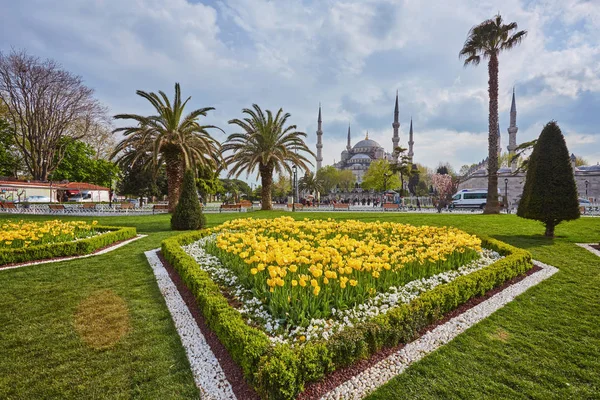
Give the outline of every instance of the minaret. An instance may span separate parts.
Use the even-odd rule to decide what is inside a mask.
[[[413,162],[413,158],[414,154],[413,149],[414,142],[413,137],[413,128],[412,117],[411,117],[409,133],[409,137],[408,146],[409,146],[408,153],[409,160],[412,165]]]
[[[349,123],[348,129],[347,140],[347,144],[346,148],[348,152],[351,152],[351,136],[350,125]]]
[[[321,109],[321,105],[319,104],[318,124],[318,128],[316,132],[317,136],[317,142],[316,146],[317,150],[316,159],[316,167],[317,171],[321,169],[322,165],[323,158],[322,155],[322,133],[323,135],[322,126]]]
[[[516,148],[517,148],[516,136],[518,129],[516,125],[516,118],[517,114],[516,110],[515,93],[513,86],[513,91],[511,108],[510,113],[510,125],[508,129],[509,137],[509,144],[507,148],[509,152],[510,159],[514,158]],[[514,172],[517,168],[517,161],[515,160],[511,162],[510,168]]]
[[[393,162],[397,163],[399,155],[396,151],[396,149],[399,145],[399,129],[400,125],[399,120],[399,116],[398,95],[397,91],[395,102],[394,117],[394,121],[392,125],[393,129],[393,140],[392,138],[393,146],[392,153],[394,158]]]
[[[500,159],[502,151],[501,142],[501,137],[500,126],[498,122],[497,127],[497,136],[498,144],[497,142],[498,152],[498,159]]]

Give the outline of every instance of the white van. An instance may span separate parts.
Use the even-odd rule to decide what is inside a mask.
[[[487,198],[487,189],[463,189],[455,194],[452,198],[451,208],[456,208],[461,207],[478,208],[484,208],[486,204]]]

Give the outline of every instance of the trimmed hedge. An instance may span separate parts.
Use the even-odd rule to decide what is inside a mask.
[[[7,264],[20,263],[50,259],[60,257],[78,256],[88,254],[116,242],[132,238],[136,236],[136,228],[132,227],[120,227],[96,226],[94,230],[106,232],[89,238],[68,242],[52,243],[20,248],[14,248],[0,249],[0,266]]]
[[[506,257],[469,275],[459,277],[450,283],[440,285],[424,293],[409,303],[396,306],[385,314],[337,333],[328,340],[317,341],[294,347],[287,345],[272,346],[266,334],[260,330],[247,325],[239,312],[230,306],[217,285],[211,279],[181,247],[202,238],[206,233],[194,232],[167,239],[162,242],[162,251],[165,258],[177,271],[187,286],[193,293],[209,327],[216,333],[222,344],[226,347],[234,361],[240,365],[246,378],[264,399],[292,399],[304,389],[305,383],[318,380],[331,371],[368,357],[385,347],[391,347],[414,340],[420,331],[470,299],[501,285],[508,280],[523,274],[532,267],[530,253],[490,238],[482,238],[483,247],[497,251]]]

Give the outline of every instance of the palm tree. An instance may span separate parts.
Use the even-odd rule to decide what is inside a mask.
[[[306,152],[314,157],[314,153],[308,148],[303,139],[307,136],[304,132],[296,131],[296,125],[285,126],[290,114],[279,109],[275,117],[270,110],[266,110],[266,116],[258,105],[254,104],[252,109],[243,109],[242,113],[247,115],[242,119],[231,119],[229,123],[239,126],[244,132],[231,134],[223,146],[223,152],[232,151],[224,160],[225,164],[230,167],[229,176],[239,177],[244,170],[248,175],[258,170],[262,184],[261,194],[263,211],[272,209],[271,198],[271,191],[273,183],[273,172],[276,171],[280,176],[284,175],[289,176],[292,172],[290,164],[294,164],[307,171],[309,165],[313,165],[302,152]]]
[[[322,184],[320,180],[316,176],[313,172],[309,171],[299,180],[299,188],[304,191],[308,192],[310,194],[316,193],[322,191]]]
[[[477,66],[482,59],[488,60],[488,69],[489,79],[488,83],[489,101],[489,130],[488,185],[487,203],[484,213],[499,213],[500,207],[498,200],[498,143],[497,139],[498,113],[498,71],[499,65],[498,56],[501,51],[509,50],[517,46],[525,38],[527,31],[516,31],[518,27],[516,22],[504,24],[501,16],[497,14],[493,19],[489,19],[471,28],[463,47],[459,54],[459,58],[464,59],[464,67],[472,64]]]
[[[172,105],[164,92],[159,91],[160,96],[154,93],[149,93],[139,90],[135,92],[150,102],[156,111],[156,115],[144,116],[132,114],[117,114],[114,119],[129,119],[138,123],[134,126],[115,129],[114,133],[122,132],[125,137],[116,147],[110,158],[117,158],[117,162],[122,165],[133,164],[139,159],[145,160],[146,166],[152,166],[155,172],[161,164],[165,163],[168,186],[169,211],[173,211],[178,201],[185,169],[192,169],[195,173],[197,165],[214,169],[221,164],[220,145],[206,130],[212,128],[221,129],[212,125],[201,125],[198,121],[201,116],[205,117],[208,111],[214,110],[213,106],[195,110],[184,116],[184,109],[191,96],[182,103],[180,89],[180,85],[175,83],[175,94]]]

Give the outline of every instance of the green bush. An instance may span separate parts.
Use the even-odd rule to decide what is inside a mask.
[[[10,248],[0,249],[0,266],[15,263],[21,263],[63,257],[76,256],[88,254],[116,242],[132,238],[137,235],[135,227],[117,227],[97,226],[95,229],[100,232],[107,231],[99,235],[88,238],[75,241],[43,244],[34,246],[19,248]]]
[[[559,126],[552,120],[543,129],[534,147],[530,158],[522,197],[518,208],[517,215],[524,218],[541,221],[546,227],[545,236],[553,237],[555,226],[561,222],[576,219],[580,217],[577,189],[568,150]]]
[[[182,188],[179,200],[171,218],[171,228],[174,230],[195,230],[203,228],[206,224],[205,216],[203,215],[201,206],[198,197],[194,176],[192,170],[187,170],[184,176]]]
[[[274,399],[293,399],[303,390],[306,383],[319,380],[331,371],[368,357],[385,347],[391,347],[414,340],[420,331],[475,296],[481,295],[511,279],[524,273],[532,267],[531,256],[527,251],[515,248],[497,240],[482,238],[483,247],[499,251],[505,258],[466,276],[462,276],[449,283],[440,285],[418,297],[408,304],[402,304],[371,320],[345,329],[326,340],[311,342],[302,346],[272,345],[265,333],[246,324],[240,313],[230,306],[218,287],[210,278],[181,247],[202,238],[206,232],[193,232],[164,240],[162,244],[162,250],[165,257],[178,272],[195,297],[209,327],[214,331],[233,359],[242,369],[246,378],[263,398]]]

